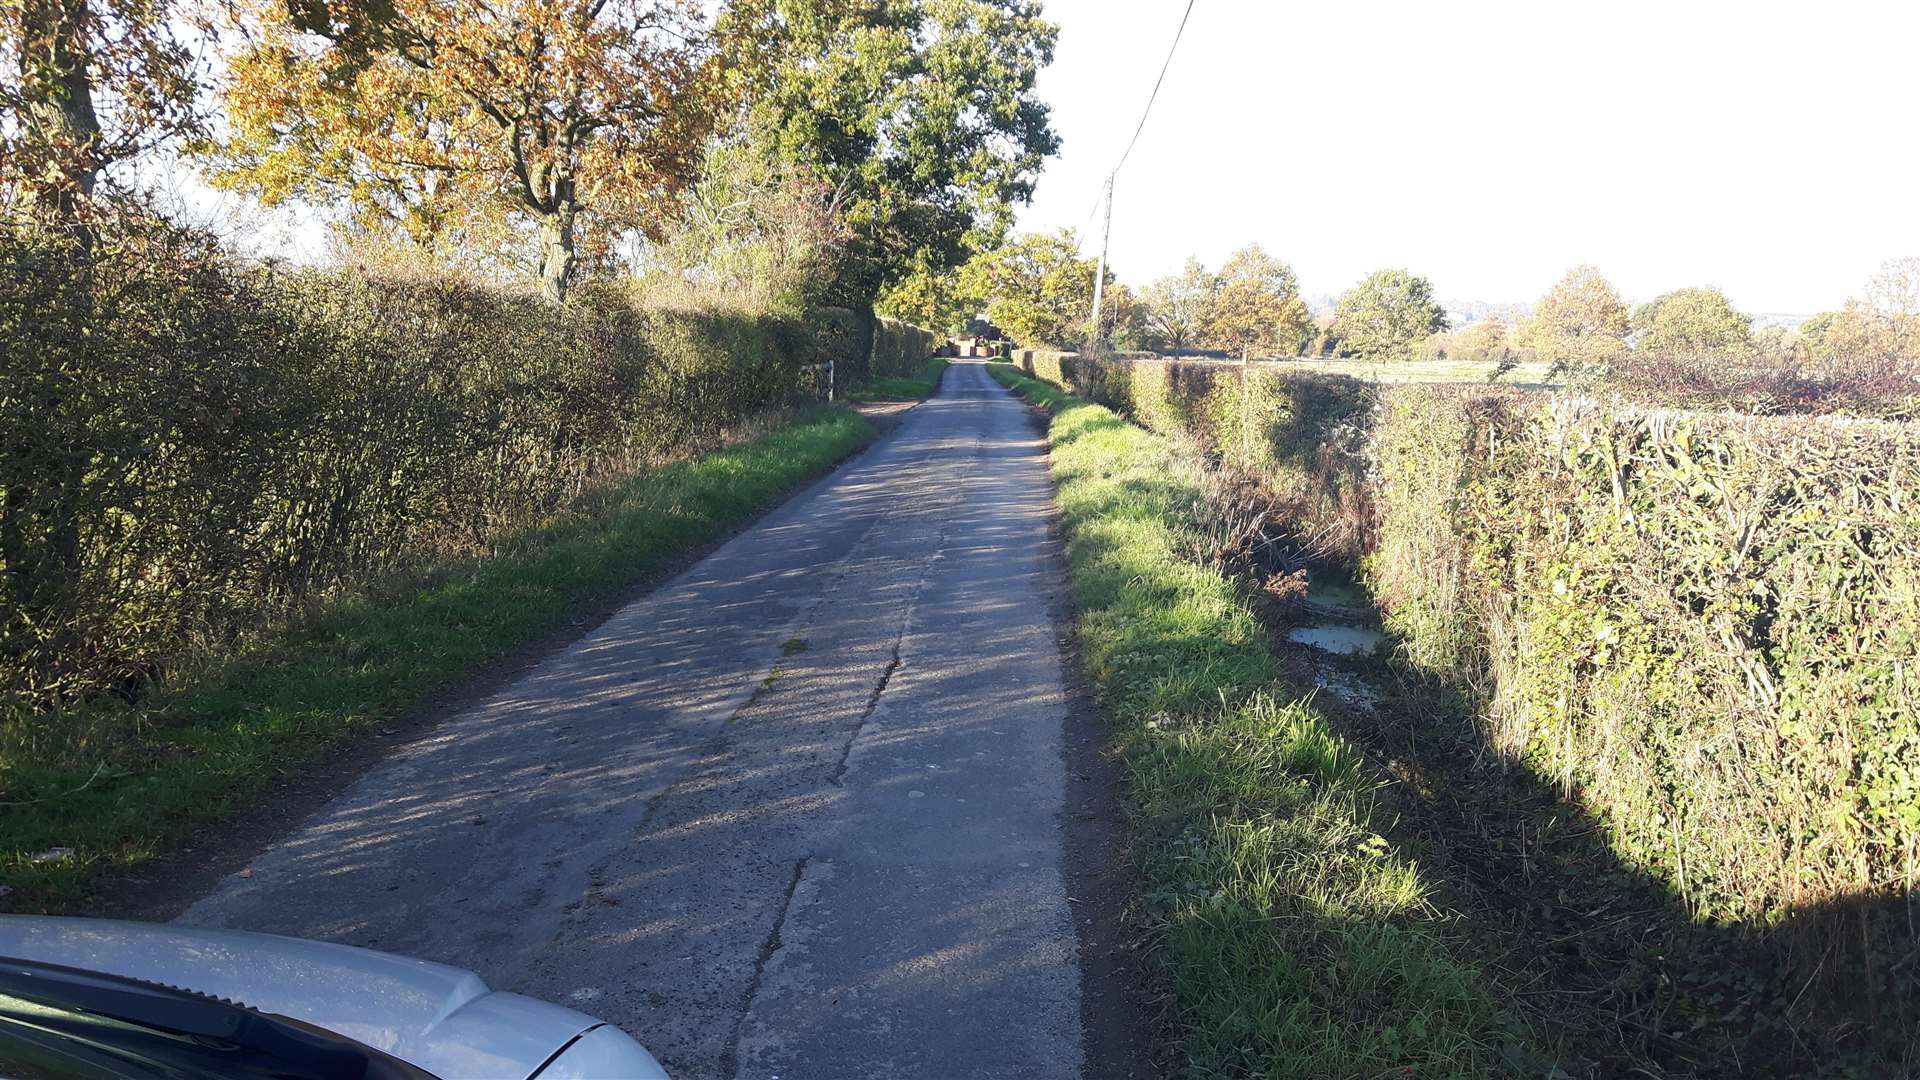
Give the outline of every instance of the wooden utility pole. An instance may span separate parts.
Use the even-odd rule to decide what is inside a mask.
[[[1104,288],[1104,277],[1106,269],[1112,212],[1114,174],[1110,173],[1105,184],[1105,210],[1103,221],[1102,243],[1097,267],[1089,334],[1089,351],[1097,351],[1100,340],[1100,318]]]

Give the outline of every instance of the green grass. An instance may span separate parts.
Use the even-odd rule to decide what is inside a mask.
[[[913,400],[931,396],[937,389],[943,372],[949,362],[946,358],[930,358],[915,375],[873,379],[848,391],[847,400],[857,402],[892,400]]]
[[[1310,703],[1284,685],[1261,626],[1220,573],[1197,557],[1201,539],[1189,515],[1199,496],[1199,473],[1166,440],[1005,365],[988,366],[995,379],[1052,412],[1052,460],[1086,664],[1125,759],[1139,907],[1172,1000],[1173,1030],[1188,1074],[1199,1077],[1434,1078],[1499,1076],[1523,1039],[1480,973],[1457,958],[1445,918],[1431,906],[1417,863],[1383,836],[1373,774]]]
[[[12,802],[0,807],[0,873],[9,891],[1,904],[18,912],[71,908],[101,874],[130,867],[184,838],[195,827],[245,809],[282,777],[475,673],[489,661],[565,627],[583,609],[613,597],[689,550],[737,526],[871,440],[872,425],[847,409],[826,409],[738,445],[645,472],[592,498],[558,521],[512,538],[496,557],[447,565],[371,593],[345,598],[210,670],[144,711],[35,719],[36,728],[60,733],[43,739],[12,730],[0,766],[0,784]]]

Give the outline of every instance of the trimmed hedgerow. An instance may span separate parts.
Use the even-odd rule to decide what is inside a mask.
[[[1256,477],[1288,503],[1296,528],[1321,552],[1352,557],[1361,553],[1370,518],[1364,452],[1375,388],[1347,376],[1285,371],[1270,365],[1208,360],[1178,360],[1135,354],[1092,357],[1069,353],[1026,351],[1015,353],[1015,363],[1035,376],[1069,388],[1083,397],[1115,409],[1153,431],[1197,445],[1217,463]]]
[[[800,321],[723,311],[667,311],[644,308],[613,287],[585,287],[563,308],[525,294],[444,276],[384,276],[347,269],[282,271],[232,265],[206,241],[168,229],[115,239],[85,261],[57,240],[13,231],[0,236],[0,713],[37,711],[109,693],[136,695],[190,642],[215,640],[273,606],[423,559],[483,553],[504,531],[539,521],[602,477],[713,442],[752,413],[817,396],[816,329]]]
[[[489,555],[440,562],[331,592],[284,625],[262,627],[131,706],[110,699],[0,729],[0,785],[10,805],[0,820],[0,908],[25,912],[71,911],[103,876],[126,871],[191,835],[194,828],[252,808],[284,778],[417,708],[431,693],[457,685],[505,653],[556,632],[577,632],[580,618],[756,514],[867,443],[876,432],[849,410],[814,405],[742,442],[647,468],[589,492],[543,524],[504,536]]]
[[[1077,353],[1046,349],[1012,349],[1010,356],[1011,362],[1028,375],[1072,389],[1079,388],[1082,375],[1095,360]],[[1115,361],[1151,358],[1153,353],[1115,353],[1104,359]]]
[[[911,378],[919,374],[936,350],[936,333],[911,324],[844,307],[828,307],[815,310],[811,318],[822,359],[833,358],[836,390],[845,394],[873,380]]]
[[[1635,864],[1659,871],[1702,918],[1763,924],[1913,889],[1920,839],[1920,543],[1920,431],[1899,423],[1742,417],[1611,407],[1589,400],[1403,388],[1389,395],[1376,432],[1382,529],[1369,566],[1380,597],[1418,666],[1485,688],[1487,735],[1496,746],[1533,761],[1604,812],[1617,848]]]
[[[877,319],[870,365],[870,375],[875,378],[892,378],[909,377],[919,373],[935,350],[935,334],[931,331],[898,320],[882,317]]]
[[[1116,362],[1055,353],[1022,363],[1166,433],[1185,435],[1284,495],[1326,550],[1360,556],[1406,663],[1473,691],[1488,743],[1556,780],[1603,821],[1624,860],[1665,880],[1699,917],[1783,934],[1807,967],[1882,993],[1914,993],[1920,974],[1907,906],[1920,879],[1920,467],[1920,428],[1893,422],[1660,411],[1561,395],[1410,385],[1381,388],[1281,369],[1172,361]]]
[[[1030,376],[1071,390],[1076,384],[1067,369],[1078,358],[1078,354],[1042,349],[1013,349],[1010,355],[1011,363]]]

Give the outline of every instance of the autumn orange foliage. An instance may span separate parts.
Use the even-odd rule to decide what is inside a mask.
[[[433,0],[238,0],[234,23],[245,44],[230,59],[224,91],[231,136],[213,150],[223,163],[218,182],[258,194],[267,202],[316,197],[347,208],[364,223],[394,225],[422,241],[474,214],[517,214],[539,234],[540,277],[549,299],[564,299],[583,226],[594,243],[627,228],[649,231],[692,175],[712,111],[709,37],[696,0],[507,0],[492,4],[449,4]]]

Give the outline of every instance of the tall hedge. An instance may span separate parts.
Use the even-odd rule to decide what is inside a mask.
[[[1029,375],[1071,389],[1077,388],[1077,384],[1072,371],[1074,361],[1080,359],[1079,354],[1043,349],[1014,349],[1011,353],[1011,361]]]
[[[933,332],[908,323],[844,307],[830,307],[817,310],[813,316],[825,356],[833,357],[836,389],[843,391],[870,379],[912,375],[934,355],[937,337]]]
[[[380,277],[347,270],[282,272],[230,265],[193,239],[164,231],[124,242],[82,263],[61,243],[23,233],[0,236],[0,711],[38,708],[106,691],[127,691],[162,668],[183,641],[226,633],[263,607],[428,554],[469,552],[572,499],[596,474],[711,439],[752,412],[814,394],[815,329],[797,322],[729,313],[645,310],[611,288],[585,289],[563,309],[518,293],[442,277]]]
[[[1485,689],[1487,734],[1496,746],[1536,762],[1604,813],[1618,851],[1667,880],[1702,918],[1768,924],[1797,912],[1912,892],[1920,865],[1920,431],[1908,424],[1655,411],[1571,398],[1405,387],[1386,395],[1376,432],[1381,527],[1370,566],[1377,590],[1414,663]]]
[[[881,317],[877,321],[869,370],[874,377],[892,377],[912,375],[934,355],[936,336],[933,332],[902,321]]]
[[[1346,378],[1193,362],[1095,360],[1070,354],[1028,354],[1017,362],[1161,431],[1177,433],[1292,499],[1303,524],[1360,557],[1407,662],[1474,692],[1488,744],[1556,779],[1605,826],[1624,862],[1663,879],[1700,918],[1768,930],[1792,924],[1808,969],[1897,992],[1920,992],[1912,907],[1920,881],[1920,427],[1894,422],[1661,411],[1568,396],[1467,387],[1369,387]]]
[[[1194,445],[1221,463],[1260,477],[1267,487],[1287,501],[1320,550],[1350,558],[1362,553],[1371,522],[1364,453],[1373,400],[1369,385],[1344,376],[1286,372],[1272,365],[1210,360],[1179,360],[1132,352],[1098,357],[1044,350],[1015,350],[1013,361],[1029,373],[1069,388],[1081,396],[1111,407],[1150,429]]]

